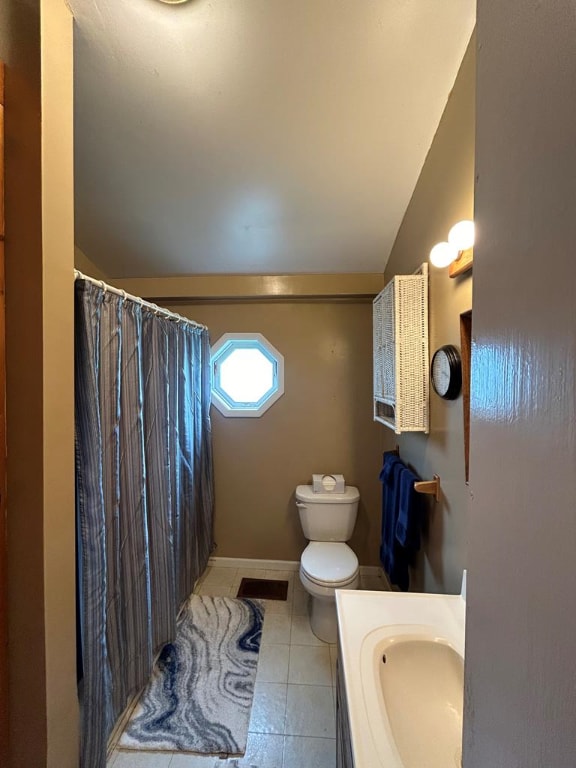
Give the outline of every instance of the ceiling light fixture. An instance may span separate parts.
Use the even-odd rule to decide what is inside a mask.
[[[470,220],[463,220],[454,225],[450,230],[447,242],[442,242],[437,244],[431,249],[429,257],[430,262],[436,267],[441,268],[447,267],[460,257],[463,252],[473,247],[474,243],[474,222]]]

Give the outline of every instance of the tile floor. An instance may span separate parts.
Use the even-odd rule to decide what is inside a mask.
[[[336,646],[327,644],[316,638],[310,629],[308,617],[308,596],[300,584],[297,572],[259,569],[240,569],[224,567],[209,567],[196,587],[196,593],[215,596],[235,596],[242,577],[255,577],[289,580],[287,601],[266,601],[266,609],[246,754],[241,758],[219,759],[213,756],[201,756],[178,753],[154,753],[115,750],[106,768],[335,768],[335,686]],[[365,589],[382,589],[382,581],[376,577],[363,577],[361,587]]]

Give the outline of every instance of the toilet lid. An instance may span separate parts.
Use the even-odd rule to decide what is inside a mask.
[[[302,554],[301,561],[302,569],[309,578],[316,582],[334,584],[351,581],[358,571],[358,558],[347,544],[340,542],[310,542]]]
[[[346,486],[345,493],[325,492],[315,492],[312,485],[298,485],[295,492],[296,499],[303,502],[311,502],[319,504],[348,504],[359,501],[360,496],[358,488],[351,486]]]

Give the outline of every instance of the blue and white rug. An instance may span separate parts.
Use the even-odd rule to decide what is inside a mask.
[[[121,749],[185,751],[204,754],[237,755],[245,753],[261,637],[264,607],[255,600],[192,595],[179,620],[175,642],[165,646],[154,668],[150,682],[140,699],[118,743]]]

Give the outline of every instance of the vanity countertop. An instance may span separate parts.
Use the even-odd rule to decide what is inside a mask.
[[[353,748],[355,768],[375,768],[381,764],[368,722],[366,696],[362,686],[361,667],[362,648],[364,641],[370,633],[383,627],[414,625],[426,625],[447,639],[463,659],[464,653],[465,602],[461,596],[415,593],[350,590],[336,590],[340,649],[339,660],[345,683],[351,739]]]

